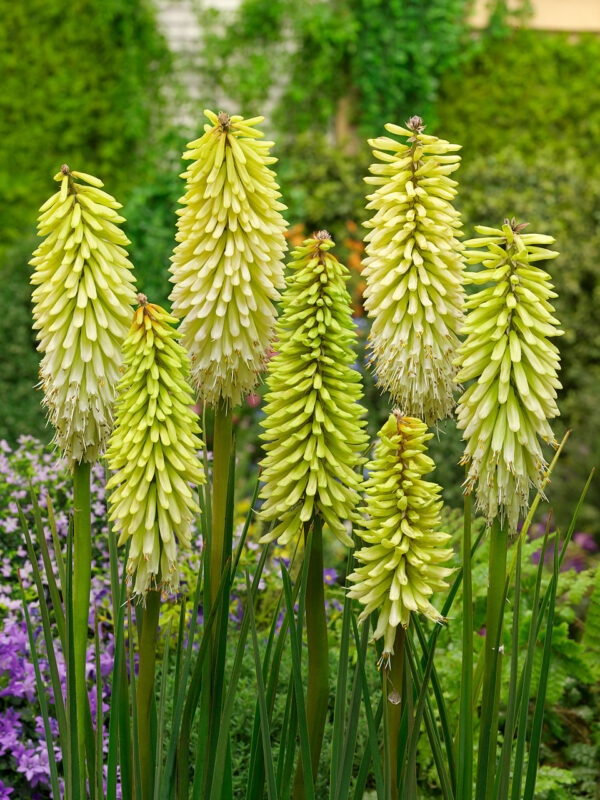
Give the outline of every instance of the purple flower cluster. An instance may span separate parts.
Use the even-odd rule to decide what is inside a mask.
[[[582,572],[591,566],[590,557],[595,557],[600,548],[592,535],[584,532],[575,532],[570,542],[561,568],[563,572],[573,569],[577,572]],[[548,522],[547,514],[537,523],[532,525],[529,531],[529,539],[540,539],[544,536]],[[544,560],[545,564],[551,565],[553,560],[555,543],[551,542],[547,548]],[[535,564],[539,563],[541,555],[541,547],[532,554],[532,560]],[[555,533],[555,527],[551,522],[550,529],[550,534]]]
[[[24,585],[29,611],[39,644],[38,656],[45,685],[51,687],[49,665],[42,642],[39,607],[33,580],[33,568],[28,556],[19,519],[19,506],[25,516],[31,532],[34,528],[33,506],[30,495],[31,486],[47,523],[48,496],[52,500],[58,537],[64,542],[67,536],[72,498],[72,482],[66,465],[33,437],[22,437],[13,451],[5,441],[0,442],[0,615],[0,762],[8,765],[8,773],[0,775],[0,799],[9,797],[14,790],[21,796],[44,799],[50,797],[50,768],[42,721],[36,696],[37,688],[17,576],[18,569]],[[92,518],[95,568],[92,581],[91,608],[98,609],[99,619],[110,621],[110,580],[108,566],[108,532],[104,499],[104,469],[96,464],[92,471]],[[101,670],[104,681],[103,711],[107,710],[111,684],[107,680],[112,670],[114,644],[111,625],[103,622],[99,625]],[[66,692],[66,666],[57,639],[54,650],[63,696]],[[88,653],[87,671],[91,688],[95,678],[95,655],[92,641]],[[52,560],[54,553],[50,527],[46,523],[44,532]],[[89,692],[92,717],[96,717],[96,692]],[[54,760],[59,763],[62,758],[59,746],[54,744]],[[52,733],[58,743],[58,725],[51,719]],[[49,687],[47,697],[52,711],[54,697]],[[90,631],[94,624],[94,610],[90,616]],[[43,572],[41,556],[38,565]]]

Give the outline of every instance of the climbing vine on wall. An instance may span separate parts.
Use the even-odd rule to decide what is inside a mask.
[[[297,133],[310,129],[327,129],[342,104],[350,126],[357,128],[361,135],[375,135],[389,119],[401,119],[416,112],[433,121],[441,76],[458,67],[481,49],[482,35],[473,36],[469,22],[472,0],[347,0],[315,0],[308,2],[293,0],[242,0],[238,9],[231,15],[217,15],[213,10],[202,17],[205,39],[202,68],[205,74],[205,83],[218,96],[219,90],[248,113],[270,98],[274,101],[273,122],[280,133]],[[503,3],[497,3],[487,34],[501,35],[507,12]]]

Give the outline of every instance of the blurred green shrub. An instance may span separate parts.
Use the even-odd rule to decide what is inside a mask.
[[[329,131],[334,116],[341,111],[345,124],[358,127],[362,135],[377,135],[385,122],[418,113],[431,119],[436,113],[436,102],[441,78],[477,53],[488,35],[504,35],[507,12],[505,2],[490,3],[495,8],[489,28],[480,36],[472,37],[469,22],[472,0],[345,0],[315,0],[306,3],[295,0],[243,0],[234,12],[220,14],[211,9],[201,15],[206,37],[200,63],[205,85],[211,87],[212,97],[223,96],[233,99],[240,112],[252,114],[270,98],[276,98],[272,119],[279,132],[295,134],[305,131]]]
[[[170,259],[175,243],[176,210],[178,206],[178,200],[184,192],[184,182],[178,175],[181,165],[178,151],[177,159],[173,158],[166,164],[155,170],[148,181],[136,186],[125,203],[123,213],[125,218],[124,229],[131,242],[129,249],[131,259],[135,267],[135,274],[138,288],[154,303],[167,306],[170,291],[169,274]],[[182,139],[179,146],[183,151],[184,143]]]
[[[550,149],[559,160],[575,157],[594,162],[600,142],[600,83],[598,79],[598,65],[600,61],[600,36],[548,33],[523,29],[513,33],[507,38],[489,40],[474,59],[460,69],[444,73],[437,108],[440,136],[463,144],[463,158],[467,161],[476,156],[495,153],[507,146],[529,160],[539,147]]]
[[[14,443],[21,434],[33,435],[47,442],[53,434],[45,425],[44,413],[41,405],[42,393],[34,388],[38,382],[39,356],[36,351],[35,337],[32,328],[28,261],[36,244],[34,238],[28,238],[21,243],[10,248],[0,260],[0,336],[0,438]]]
[[[291,225],[303,224],[307,235],[317,229],[327,229],[331,234],[339,247],[347,233],[347,220],[359,223],[366,219],[365,200],[366,185],[362,179],[367,175],[370,161],[370,151],[366,142],[361,141],[359,152],[351,157],[330,143],[323,133],[301,133],[294,137],[285,137],[275,150],[280,161],[275,165],[283,196],[283,202],[289,207],[286,216]]]
[[[166,42],[156,27],[153,6],[146,0],[30,0],[26,3],[0,0],[0,73],[3,87],[0,96],[0,218],[2,222],[2,247],[33,230],[38,207],[53,190],[52,176],[63,162],[102,177],[110,192],[120,198],[127,197],[132,187],[142,182],[161,129],[161,113],[165,102],[161,86],[172,61]]]

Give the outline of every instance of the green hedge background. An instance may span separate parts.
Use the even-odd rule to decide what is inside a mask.
[[[270,108],[266,126],[277,140],[278,171],[291,225],[330,229],[346,257],[348,224],[364,221],[364,176],[371,158],[364,137],[380,133],[385,120],[401,122],[413,112],[424,114],[430,131],[463,144],[459,202],[468,236],[477,222],[496,225],[509,214],[531,223],[532,229],[555,235],[561,257],[549,265],[560,297],[557,306],[566,334],[559,343],[563,358],[562,418],[556,425],[558,434],[572,426],[572,437],[550,493],[563,524],[600,450],[600,313],[600,172],[597,155],[600,145],[600,37],[551,34],[511,27],[503,3],[498,3],[487,31],[473,33],[468,24],[469,0],[317,0],[309,4],[285,0],[244,0],[236,14],[199,13],[207,40],[194,62],[205,105],[217,106],[217,98],[230,97],[231,107],[253,115]],[[190,132],[175,127],[173,110],[181,93],[180,70],[157,26],[151,0],[31,0],[26,4],[0,0],[0,278],[0,437],[13,441],[23,432],[49,439],[35,386],[38,360],[31,331],[27,261],[33,248],[36,210],[52,190],[51,176],[63,162],[99,175],[122,203],[140,288],[161,303],[169,292],[167,268],[174,241],[175,210],[181,190],[179,155]],[[458,504],[460,437],[450,423],[432,445],[449,501]],[[600,501],[593,492],[580,525],[600,536]],[[374,420],[387,409],[377,390],[368,383],[367,398]],[[203,124],[198,104],[196,130]]]

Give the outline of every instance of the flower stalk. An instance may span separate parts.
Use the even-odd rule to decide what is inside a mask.
[[[485,800],[493,795],[494,780],[496,775],[496,748],[503,654],[502,635],[504,612],[507,554],[508,546],[508,523],[501,524],[497,517],[490,532],[489,577],[486,611],[486,627],[481,715],[480,722],[479,753],[477,768],[476,800]]]
[[[391,780],[391,800],[399,800],[398,785],[401,766],[398,762],[398,746],[401,720],[404,707],[402,700],[405,658],[405,629],[401,626],[397,626],[393,653],[390,657],[389,670],[383,669],[382,678],[388,685],[386,711],[388,722],[388,752],[384,754],[384,758],[389,761]]]
[[[482,800],[492,795],[496,768],[496,747],[502,664],[502,641],[508,536],[516,530],[520,514],[527,512],[531,487],[542,494],[547,468],[538,437],[557,447],[548,420],[558,415],[556,396],[561,385],[558,379],[559,353],[550,338],[561,334],[550,300],[555,296],[548,273],[536,266],[536,262],[554,258],[559,254],[543,246],[555,241],[549,236],[525,233],[528,224],[506,219],[501,228],[476,227],[480,236],[465,243],[470,249],[466,257],[469,263],[483,265],[480,270],[466,274],[466,282],[485,287],[471,295],[467,303],[468,313],[463,332],[467,335],[458,352],[459,381],[473,381],[458,402],[458,427],[462,429],[466,445],[462,463],[469,465],[464,493],[469,494],[476,488],[477,506],[486,517],[490,534],[489,584],[487,599],[483,693],[475,799]]]
[[[213,447],[212,517],[212,521],[209,547],[210,573],[210,608],[215,604],[222,574],[225,549],[225,521],[227,509],[227,493],[229,481],[229,472],[232,444],[232,408],[226,404],[223,400],[219,400],[215,408]]]
[[[334,243],[327,231],[318,231],[294,251],[289,281],[282,300],[282,313],[277,323],[277,351],[270,363],[262,439],[266,455],[263,460],[262,517],[277,523],[260,541],[265,543],[277,539],[283,544],[294,540],[303,530],[307,541],[307,532],[312,527],[311,543],[304,555],[309,559],[306,595],[306,620],[309,643],[308,658],[309,683],[306,705],[313,775],[315,780],[321,751],[328,694],[328,644],[324,601],[322,528],[325,523],[343,545],[354,546],[345,523],[355,517],[360,477],[355,470],[362,462],[361,452],[366,443],[359,401],[361,396],[360,375],[352,367],[355,357],[352,347],[356,339],[346,284],[349,272],[331,253]],[[304,777],[300,761],[296,775],[293,795],[298,800],[304,797]]]
[[[174,327],[177,320],[159,306],[149,303],[145,295],[139,294],[137,307],[124,346],[125,371],[120,382],[116,425],[107,450],[108,464],[115,472],[107,483],[107,489],[114,489],[109,496],[110,510],[109,518],[120,533],[119,546],[131,539],[127,569],[134,596],[144,607],[140,648],[140,667],[137,692],[138,740],[142,786],[142,800],[152,800],[154,793],[154,770],[149,723],[154,692],[155,663],[161,592],[173,593],[179,585],[178,548],[190,547],[192,517],[201,511],[192,494],[190,484],[201,485],[206,479],[197,453],[203,446],[198,418],[192,410],[193,394],[188,382],[189,364],[186,351],[178,342],[179,334]]]
[[[87,692],[86,668],[91,582],[92,545],[91,540],[91,466],[89,462],[83,461],[73,465],[74,507],[73,530],[73,545],[73,650],[75,673],[76,714],[77,724],[77,740],[80,770],[80,782],[85,788],[85,731],[86,709],[89,702]]]
[[[136,696],[138,743],[141,784],[141,800],[153,800],[154,794],[154,776],[155,772],[154,755],[151,746],[151,718],[152,700],[154,695],[156,653],[158,636],[161,597],[159,590],[149,590],[146,594],[143,615],[139,655],[139,670]]]
[[[308,555],[309,560],[306,587],[306,622],[308,657],[308,674],[306,704],[307,725],[309,738],[312,774],[316,781],[328,707],[329,683],[329,651],[323,575],[324,566],[323,553],[322,518],[316,516],[312,525],[312,533]],[[303,800],[305,793],[304,774],[300,756],[299,765],[295,775],[294,792],[294,800]],[[305,542],[308,543],[310,525],[305,528]]]

